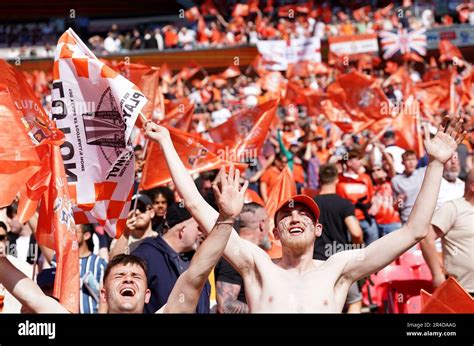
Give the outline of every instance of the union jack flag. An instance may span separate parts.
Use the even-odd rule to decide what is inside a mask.
[[[414,51],[422,56],[426,55],[426,48],[427,42],[426,40],[425,29],[421,29],[409,32],[407,29],[403,28],[404,29],[399,29],[397,33],[386,31],[380,32],[381,42],[384,53],[383,58],[388,59],[392,57],[392,56],[399,51],[402,55],[410,53],[410,51]]]

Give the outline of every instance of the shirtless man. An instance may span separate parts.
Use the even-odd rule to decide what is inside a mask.
[[[318,222],[317,206],[304,197],[296,197],[278,208],[275,218],[275,236],[281,240],[283,252],[282,258],[274,262],[257,246],[239,237],[235,230],[231,235],[224,252],[224,256],[242,276],[250,312],[341,312],[350,286],[354,282],[383,268],[426,236],[435,207],[442,176],[444,163],[449,160],[466,133],[461,133],[461,121],[454,119],[449,123],[449,117],[446,117],[434,138],[430,139],[428,129],[424,128],[424,144],[430,159],[419,195],[408,221],[402,228],[383,237],[364,248],[336,253],[326,261],[312,260],[314,241],[322,233],[322,227]],[[185,204],[204,232],[211,232],[216,221],[222,217],[202,198],[176,152],[167,129],[149,121],[145,126],[147,137],[159,143],[163,151],[175,185]]]
[[[178,279],[168,299],[167,304],[162,307],[159,312],[170,313],[191,313],[195,311],[201,291],[211,271],[222,255],[225,247],[232,232],[232,225],[242,209],[248,184],[247,180],[241,188],[240,183],[240,172],[231,167],[228,176],[222,168],[213,188],[220,211],[219,220],[213,227],[213,231],[197,250],[188,269]],[[143,313],[144,306],[150,298],[150,291],[147,287],[146,267],[143,261],[136,256],[120,254],[113,258],[106,269],[104,276],[104,286],[101,290],[100,295],[101,302],[107,304],[109,313]],[[58,301],[42,292],[38,285],[13,266],[5,256],[0,256],[0,283],[27,308],[31,311],[37,313],[69,313]]]

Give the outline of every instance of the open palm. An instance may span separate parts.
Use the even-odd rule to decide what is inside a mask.
[[[245,198],[245,193],[248,186],[248,181],[246,181],[241,188],[240,183],[240,171],[231,165],[229,170],[229,174],[226,174],[224,167],[222,167],[216,180],[216,183],[213,187],[220,214],[228,218],[236,218],[240,213],[243,207]]]
[[[466,133],[462,131],[462,120],[458,119],[451,119],[447,115],[443,120],[442,124],[440,125],[436,134],[432,139],[430,136],[427,127],[424,128],[424,145],[427,152],[431,159],[436,160],[444,164],[452,157],[459,143],[461,143]]]

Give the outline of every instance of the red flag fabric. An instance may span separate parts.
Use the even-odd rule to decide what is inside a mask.
[[[439,43],[440,58],[439,59],[440,62],[446,61],[453,60],[456,58],[461,59],[463,59],[462,53],[460,52],[459,48],[453,45],[450,41],[446,39],[442,39]]]
[[[257,155],[269,131],[271,125],[276,113],[276,108],[278,104],[278,100],[270,100],[249,109],[245,109],[238,112],[222,124],[209,130],[209,135],[215,143],[220,143],[228,147],[235,152],[238,158],[243,156],[248,157],[249,153]]]
[[[303,105],[307,107],[307,112],[308,116],[317,116],[323,112],[321,107],[322,101],[327,99],[327,94],[320,92],[320,91],[307,88],[303,88],[294,82],[288,81],[287,88],[284,101],[284,105]]]
[[[353,120],[363,121],[367,119],[374,119],[378,120],[387,116],[386,110],[390,102],[381,88],[375,84],[376,80],[357,71],[354,71],[347,74],[340,75],[335,82],[330,85],[327,90],[329,98],[336,103],[349,114]]]
[[[322,112],[330,122],[336,125],[342,132],[347,133],[358,133],[369,127],[375,123],[375,119],[371,119],[360,121],[352,120],[350,116],[346,111],[330,100],[323,100],[321,103],[321,108]]]
[[[279,205],[293,196],[296,195],[296,186],[293,177],[293,175],[289,167],[285,167],[278,177],[275,187],[271,191],[268,197],[267,203],[265,204],[265,208],[272,223],[276,211]],[[280,241],[274,238],[273,232],[269,232],[269,236],[272,246],[267,252],[271,258],[281,258],[282,254],[282,250]],[[274,229],[271,226],[270,229]]]
[[[188,171],[191,174],[217,169],[224,165],[231,164],[227,160],[223,159],[209,149],[206,145],[207,141],[194,135],[166,126],[170,133],[173,144],[177,152]],[[150,142],[147,152],[142,178],[139,189],[150,189],[167,183],[172,181],[164,155],[159,145],[153,142]],[[238,163],[234,165],[242,171],[246,170],[246,165]]]

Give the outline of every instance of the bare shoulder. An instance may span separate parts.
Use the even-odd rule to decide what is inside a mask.
[[[354,263],[356,261],[360,261],[364,255],[363,249],[354,249],[350,250],[342,251],[336,253],[327,259],[326,265],[330,266],[342,275],[350,276],[350,274],[345,271],[346,266],[350,263]],[[350,277],[347,278],[350,279]]]

